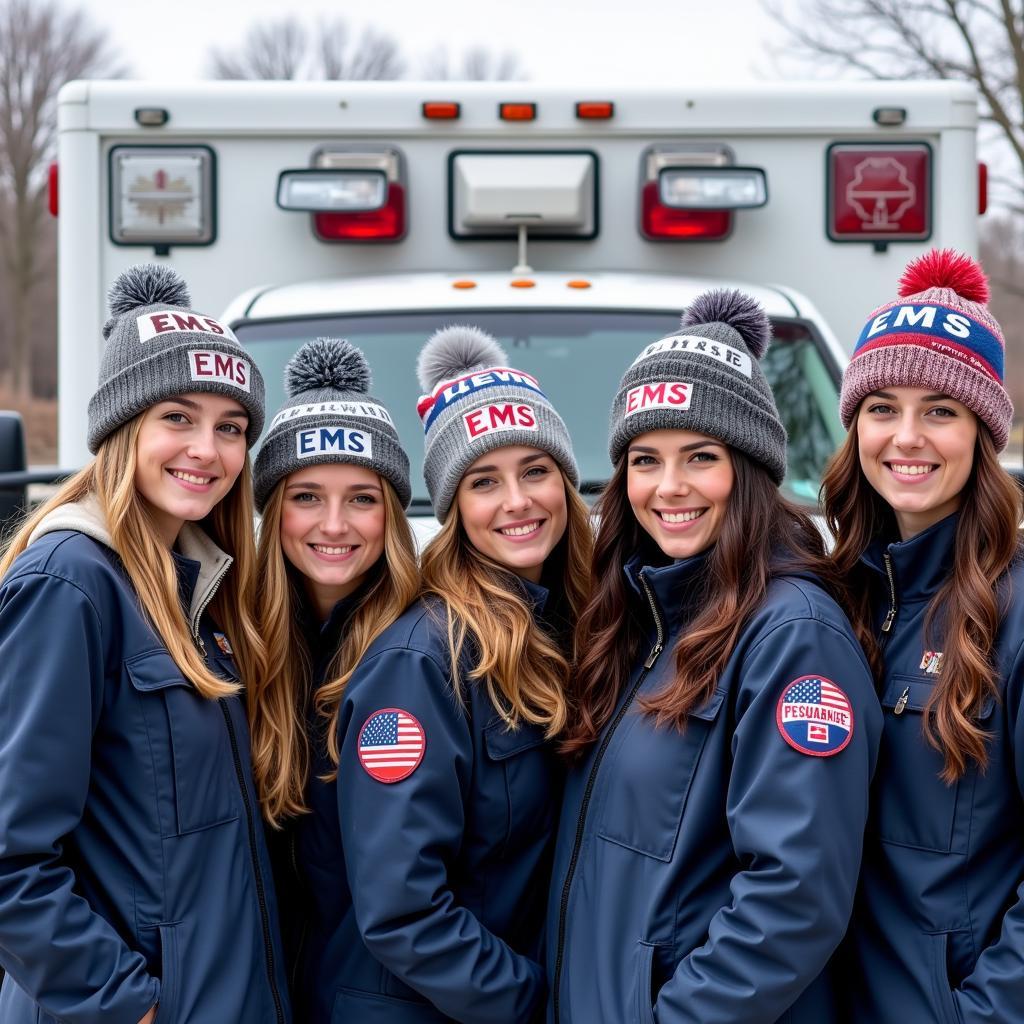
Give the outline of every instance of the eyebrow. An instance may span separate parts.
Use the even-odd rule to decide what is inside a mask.
[[[547,452],[538,452],[532,455],[526,456],[519,460],[518,467],[524,466],[538,460],[550,457]],[[498,472],[498,467],[493,465],[477,467],[472,468],[467,471],[466,475],[474,474]]]
[[[693,451],[697,449],[709,446],[725,447],[724,443],[713,439],[708,439],[695,442],[680,447],[678,450],[680,453]],[[630,453],[634,451],[647,454],[659,454],[659,449],[655,447],[636,445],[631,445],[629,449]]]
[[[164,400],[170,404],[176,404],[184,406],[191,410],[198,410],[200,407],[199,403],[181,396]],[[222,414],[232,418],[244,418],[248,420],[249,416],[248,412],[242,408],[237,408]]]
[[[921,401],[927,402],[956,400],[944,393],[934,393],[922,397]],[[899,400],[895,394],[883,391],[872,391],[868,397],[877,397],[891,401]]]
[[[316,482],[297,481],[286,486],[287,491],[297,490],[310,491],[321,491],[325,490],[324,485]],[[351,485],[345,488],[346,492],[354,492],[375,491],[383,494],[382,488],[379,485],[370,483]]]

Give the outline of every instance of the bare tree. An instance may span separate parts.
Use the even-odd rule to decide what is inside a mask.
[[[49,0],[0,0],[0,202],[0,246],[3,261],[10,379],[13,390],[26,398],[32,390],[32,311],[38,287],[55,269],[41,256],[42,224],[46,215],[46,166],[54,151],[56,129],[55,102],[58,89],[70,80],[85,77],[116,77],[122,73],[104,32],[94,27],[82,10],[64,10]]]
[[[221,79],[291,80],[300,76],[308,44],[307,31],[294,15],[250,26],[240,46],[234,51],[211,49],[209,61],[211,77]]]
[[[439,81],[453,80],[464,81],[516,81],[526,79],[517,55],[509,51],[495,52],[477,45],[464,51],[460,58],[452,59],[444,46],[439,46],[429,53],[422,62],[424,79]]]
[[[372,28],[365,29],[358,41],[353,40],[346,22],[341,18],[319,22],[319,54],[318,77],[328,80],[394,80],[401,77],[406,67],[396,41],[391,37]]]

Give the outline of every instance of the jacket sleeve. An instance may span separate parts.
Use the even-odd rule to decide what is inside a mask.
[[[1024,879],[1018,879],[1016,898],[1004,914],[998,938],[981,953],[972,972],[952,994],[963,1024],[979,1024],[996,1020],[1007,1021],[1019,1019],[1024,1001]],[[1024,643],[1017,653],[1007,680],[1005,698],[1013,766],[1020,795],[1024,798]]]
[[[742,662],[732,744],[733,762],[727,794],[727,821],[736,857],[742,867],[731,879],[731,900],[712,917],[706,942],[683,959],[656,997],[655,1016],[659,1024],[722,1024],[741,1020],[748,1024],[776,1022],[825,967],[844,934],[852,910],[860,866],[869,792],[881,731],[881,713],[865,658],[851,636],[818,618],[785,621],[753,644]],[[853,727],[847,745],[827,757],[801,752],[784,738],[778,703],[791,684],[805,677],[828,679],[845,693],[853,710]]]
[[[65,844],[83,816],[89,790],[92,741],[101,706],[104,676],[104,653],[98,614],[88,597],[71,582],[45,574],[29,574],[7,581],[0,591],[0,962],[13,979],[45,1012],[69,1024],[136,1024],[158,1000],[159,983],[149,975],[144,957],[128,948],[113,928],[75,890],[75,875],[65,855]]]
[[[462,1024],[514,1024],[528,1021],[544,995],[542,967],[511,949],[456,900],[449,879],[456,866],[466,821],[466,800],[473,773],[473,746],[468,711],[459,705],[447,672],[428,655],[405,648],[380,652],[359,667],[349,685],[341,710],[338,800],[344,854],[357,923],[367,949],[387,969],[426,998],[445,1015]],[[425,737],[422,761],[406,778],[390,784],[376,780],[359,761],[360,735],[369,718],[382,709],[400,709],[417,720]]]

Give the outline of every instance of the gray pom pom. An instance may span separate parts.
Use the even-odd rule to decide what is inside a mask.
[[[476,367],[505,365],[508,361],[505,352],[492,336],[478,328],[467,325],[451,325],[436,331],[420,352],[417,363],[417,375],[421,388],[427,393],[439,383],[461,375]]]
[[[367,393],[371,384],[370,369],[363,353],[346,340],[322,337],[304,344],[289,361],[285,369],[285,389],[290,398],[304,392],[325,389]]]
[[[771,324],[763,308],[755,299],[738,290],[716,289],[698,295],[681,318],[682,328],[711,323],[724,323],[731,327],[740,335],[752,356],[758,360],[764,355],[771,341]]]
[[[154,264],[138,264],[127,269],[115,281],[107,294],[111,314],[116,317],[140,307],[160,304],[187,309],[191,307],[191,300],[187,286],[181,277],[170,267]]]

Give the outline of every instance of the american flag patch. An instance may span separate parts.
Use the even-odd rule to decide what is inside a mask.
[[[399,782],[412,774],[422,761],[425,748],[425,733],[417,719],[406,711],[394,707],[374,712],[360,729],[358,752],[359,761],[369,775],[378,781],[389,784]]]
[[[779,731],[790,746],[803,754],[822,757],[832,756],[843,750],[853,736],[854,721],[852,708],[845,692],[832,681],[822,676],[803,676],[788,684],[778,701],[776,718]]]

